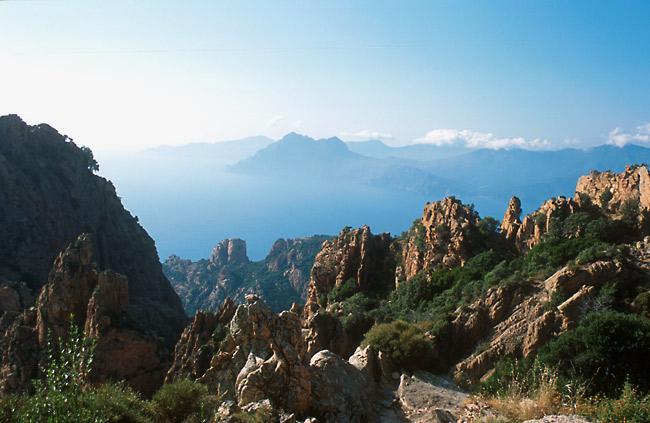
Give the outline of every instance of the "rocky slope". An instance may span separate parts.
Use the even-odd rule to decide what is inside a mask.
[[[311,237],[292,239],[280,239],[275,242],[266,258],[258,262],[251,262],[247,255],[245,241],[238,239],[228,239],[221,242],[215,247],[210,258],[194,262],[174,256],[169,257],[163,264],[163,270],[179,295],[188,314],[192,315],[199,310],[217,310],[226,298],[232,298],[237,305],[245,302],[245,295],[256,294],[263,298],[275,311],[288,310],[293,302],[304,302],[307,296],[310,269],[314,262],[314,258],[321,247],[322,243],[331,237],[320,235],[315,235]]]
[[[0,342],[2,356],[0,378],[2,392],[25,389],[30,378],[37,375],[37,366],[49,332],[54,337],[67,334],[70,315],[74,313],[77,325],[99,341],[94,379],[123,379],[142,392],[149,393],[160,384],[173,355],[171,350],[187,321],[180,301],[162,271],[153,241],[124,207],[110,182],[94,174],[99,168],[89,149],[79,148],[68,138],[47,125],[29,126],[15,115],[0,117],[0,236],[3,240],[0,250],[0,324],[3,335]]]
[[[534,353],[540,345],[575,327],[585,315],[601,306],[601,287],[613,284],[622,289],[648,279],[645,241],[637,242],[649,233],[646,225],[650,194],[649,174],[645,167],[629,167],[622,174],[594,173],[579,179],[575,198],[552,198],[530,215],[521,218],[521,201],[516,197],[512,198],[497,233],[494,220],[480,218],[472,208],[453,198],[427,205],[409,232],[396,240],[385,234],[380,250],[384,257],[398,257],[392,262],[372,260],[358,254],[364,235],[368,238],[369,228],[346,231],[330,243],[325,244],[314,265],[308,302],[305,308],[305,334],[311,355],[320,348],[328,348],[346,357],[362,336],[352,337],[340,324],[346,307],[322,301],[362,268],[366,275],[375,271],[374,284],[384,280],[383,287],[397,286],[424,270],[427,279],[438,269],[460,268],[481,251],[496,251],[501,260],[525,259],[531,249],[550,239],[575,239],[597,235],[608,242],[617,239],[631,244],[625,254],[615,252],[604,244],[591,254],[602,259],[584,259],[573,261],[553,274],[511,275],[508,283],[500,282],[474,301],[453,312],[444,332],[435,336],[438,352],[447,363],[457,363],[451,371],[461,379],[473,382],[488,373],[497,361],[507,356],[518,358]],[[372,297],[371,289],[359,287],[357,291]],[[600,200],[604,192],[611,193],[606,204]],[[532,258],[529,267],[542,266]]]
[[[91,233],[93,244],[93,257],[100,269],[111,269],[129,277],[129,296],[134,318],[152,329],[170,345],[174,343],[186,322],[181,303],[162,272],[153,241],[130,213],[124,209],[113,185],[107,180],[93,174],[93,168],[97,166],[89,149],[78,148],[72,141],[47,125],[28,126],[17,115],[0,117],[0,238],[4,241],[0,247],[0,284],[12,287],[19,286],[22,281],[31,291],[31,298],[35,298],[46,281],[55,258],[82,233]],[[30,296],[19,295],[21,308],[29,305]]]
[[[188,376],[207,385],[210,390],[227,400],[220,412],[224,420],[240,409],[249,410],[265,404],[281,412],[281,421],[312,421],[313,416],[322,422],[394,422],[455,421],[452,413],[458,413],[467,396],[449,381],[425,372],[409,375],[400,374],[385,355],[370,348],[360,349],[347,361],[328,350],[321,350],[310,358],[301,334],[300,315],[285,310],[278,315],[256,296],[247,296],[247,305],[240,305],[233,314],[230,303],[226,303],[217,313],[197,313],[194,324],[185,331],[177,347],[177,360],[167,376],[168,381]],[[228,331],[223,335],[215,335],[212,329],[227,320]]]
[[[395,247],[394,240],[389,234],[373,235],[368,226],[354,230],[346,228],[342,230],[338,237],[323,244],[322,250],[317,255],[312,268],[307,302],[304,309],[306,318],[312,316],[322,308],[321,298],[331,292],[334,288],[342,285],[351,279],[359,291],[384,294],[394,289]]]
[[[585,315],[608,308],[650,316],[646,303],[650,277],[650,237],[645,236],[643,196],[650,194],[640,181],[648,174],[645,168],[629,168],[624,174],[590,182],[581,179],[574,199],[557,198],[547,201],[534,213],[521,219],[521,201],[513,197],[499,229],[495,219],[481,219],[473,209],[452,197],[427,206],[410,231],[395,239],[388,234],[373,235],[368,227],[356,229],[346,228],[337,237],[324,243],[312,269],[308,299],[301,315],[297,307],[277,315],[255,295],[235,311],[228,301],[215,313],[197,313],[194,324],[187,329],[177,347],[176,361],[166,380],[189,376],[232,401],[220,411],[225,419],[238,409],[250,410],[265,404],[282,411],[279,421],[312,421],[311,416],[327,422],[395,422],[454,421],[473,406],[462,408],[468,397],[450,381],[418,370],[408,372],[395,366],[386,352],[356,348],[371,324],[397,318],[420,322],[441,366],[446,365],[447,375],[470,386],[489,375],[496,363],[506,357],[521,358],[533,354],[543,345],[578,326]],[[603,185],[612,190],[611,204],[604,208],[594,197],[601,195]]]

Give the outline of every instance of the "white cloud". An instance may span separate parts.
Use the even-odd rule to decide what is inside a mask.
[[[532,150],[539,150],[548,149],[552,144],[547,140],[536,139],[529,141],[521,137],[515,138],[496,138],[492,133],[481,133],[468,130],[444,129],[437,129],[428,132],[424,137],[415,139],[414,142],[432,144],[438,146],[463,146],[469,148],[511,149],[512,148],[518,148]]]
[[[650,143],[650,123],[646,123],[637,127],[635,133],[627,132],[623,131],[619,126],[609,133],[607,141],[607,144],[613,145],[621,147],[633,142]]]
[[[578,138],[565,138],[563,141],[564,145],[567,146],[571,147],[572,146],[577,146],[581,144],[582,142],[582,140]]]
[[[394,140],[394,136],[389,133],[383,133],[375,131],[364,130],[357,132],[340,132],[337,134],[341,137],[345,137],[349,140],[357,141],[355,140],[367,140],[371,139],[388,140]]]
[[[294,128],[299,128],[303,125],[303,121],[301,120],[297,120],[292,123],[292,124]]]
[[[268,128],[274,127],[280,120],[284,119],[284,116],[282,115],[279,115],[272,117],[267,120],[265,125]]]

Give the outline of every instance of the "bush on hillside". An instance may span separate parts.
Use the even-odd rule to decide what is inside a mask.
[[[370,345],[377,350],[387,353],[396,365],[408,370],[414,370],[419,368],[434,371],[440,369],[440,362],[434,351],[432,342],[426,337],[424,333],[417,325],[399,320],[389,323],[385,323],[374,326],[366,335],[362,343],[362,347]]]
[[[172,423],[179,423],[187,421],[191,418],[203,420],[203,417],[213,414],[217,406],[217,398],[209,395],[206,386],[199,383],[187,379],[183,379],[163,386],[152,398],[152,403],[160,417],[160,421]]]
[[[588,391],[593,393],[602,392],[609,395],[615,395],[620,393],[627,380],[645,392],[650,392],[650,361],[647,356],[650,349],[650,320],[637,315],[631,315],[610,311],[588,315],[576,329],[566,332],[540,349],[539,356],[541,363],[552,366],[557,365],[563,377],[567,380],[576,380],[587,385]]]

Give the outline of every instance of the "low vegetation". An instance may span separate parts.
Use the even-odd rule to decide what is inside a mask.
[[[538,354],[523,360],[504,360],[486,382],[476,386],[475,394],[484,398],[509,421],[521,421],[556,413],[578,413],[603,422],[650,422],[648,407],[650,400],[650,362],[647,358],[650,350],[650,285],[646,278],[632,276],[621,282],[606,283],[600,288],[593,304],[582,312],[587,315],[579,325],[543,347]],[[585,266],[600,260],[626,262],[628,245],[638,240],[638,202],[627,201],[614,211],[609,208],[611,196],[605,195],[600,199],[603,209],[585,200],[582,212],[550,218],[548,231],[540,242],[524,255],[514,254],[491,240],[488,232],[497,229],[493,222],[485,222],[481,236],[482,242],[464,266],[451,269],[442,267],[425,269],[399,285],[385,300],[377,301],[377,307],[363,312],[375,318],[377,324],[366,336],[364,343],[386,352],[407,369],[414,363],[426,363],[419,353],[425,348],[418,343],[404,341],[403,336],[410,336],[432,348],[430,355],[440,367],[443,358],[437,352],[451,341],[451,320],[494,287],[506,285],[523,293],[564,266],[572,267]],[[561,289],[554,293],[544,306],[545,310],[553,310],[570,296]],[[538,213],[538,225],[546,228],[547,216]],[[403,237],[418,233],[416,225]],[[479,343],[475,349],[485,348],[486,343]]]
[[[362,344],[362,347],[369,345],[377,350],[387,353],[395,364],[402,368],[412,370],[418,368],[423,368],[434,371],[438,370],[442,367],[439,362],[434,351],[432,342],[426,336],[423,330],[414,324],[398,320],[393,322],[381,324],[374,327],[367,334]]]
[[[11,395],[0,399],[0,421],[8,423],[155,423],[194,423],[215,421],[215,411],[218,404],[218,398],[208,394],[206,386],[187,380],[181,380],[164,386],[149,400],[144,399],[127,386],[120,382],[110,382],[95,386],[88,385],[87,377],[92,365],[94,354],[94,344],[71,323],[69,339],[48,343],[45,365],[40,368],[44,378],[33,380],[34,393],[22,397]]]

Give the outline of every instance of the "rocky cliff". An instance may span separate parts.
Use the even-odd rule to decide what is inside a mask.
[[[54,342],[53,348],[57,349],[56,340],[68,338],[71,324],[84,330],[87,336],[95,340],[95,358],[89,380],[90,384],[110,380],[122,380],[135,389],[145,394],[152,394],[161,386],[168,366],[169,354],[154,332],[133,318],[129,297],[129,283],[126,277],[111,270],[99,271],[93,260],[93,247],[90,235],[85,234],[56,258],[47,283],[43,288],[35,306],[16,316],[4,335],[0,372],[0,392],[23,392],[29,389],[29,380],[38,376],[38,365],[42,360],[49,343]],[[3,317],[11,315],[6,311]]]
[[[37,376],[38,363],[48,335],[65,337],[69,328],[69,317],[73,314],[79,327],[98,340],[95,379],[123,379],[141,392],[150,393],[160,385],[172,357],[172,349],[187,321],[180,300],[163,274],[153,241],[124,207],[110,182],[94,174],[99,168],[88,148],[79,148],[68,138],[47,125],[28,126],[16,115],[0,117],[0,236],[3,240],[0,250],[0,308],[2,337],[1,390],[5,392],[25,389],[30,378]]]
[[[473,255],[485,248],[487,242],[496,248],[497,239],[485,240],[484,228],[491,232],[495,228],[489,228],[488,221],[482,220],[472,206],[465,205],[459,200],[453,197],[449,197],[440,201],[429,204],[424,208],[422,218],[416,220],[406,236],[402,241],[402,265],[398,270],[398,279],[405,280],[414,276],[420,271],[427,268],[445,267],[450,268],[461,266]]]
[[[593,171],[588,175],[583,176],[579,178],[576,188],[576,200],[578,200],[579,194],[585,194],[604,208],[614,211],[619,211],[625,202],[631,200],[637,201],[641,209],[645,211],[650,211],[650,174],[646,166],[626,166],[626,170],[620,174],[616,174],[610,171],[602,172]]]
[[[29,306],[31,298],[36,298],[47,279],[55,258],[82,233],[91,233],[93,248],[92,256],[100,269],[111,269],[128,277],[131,309],[134,318],[153,330],[172,347],[187,321],[181,303],[162,271],[153,241],[130,213],[124,209],[112,183],[92,173],[99,167],[88,149],[78,147],[68,138],[46,124],[29,126],[16,115],[0,117],[0,238],[4,240],[0,248],[0,283],[13,289],[19,294],[20,309]],[[20,286],[31,289],[29,296]]]
[[[371,243],[370,229],[344,230],[339,237],[324,245],[313,268],[309,297],[304,313],[306,320],[304,333],[310,356],[320,349],[327,348],[347,357],[363,334],[351,337],[341,324],[347,298],[338,298],[345,305],[331,304],[332,294],[349,279],[374,273],[371,280],[389,291],[425,270],[424,284],[443,284],[435,288],[414,288],[418,282],[409,284],[405,293],[389,298],[394,302],[402,295],[420,295],[433,290],[445,295],[446,303],[440,303],[435,296],[411,300],[413,304],[431,301],[428,312],[404,309],[394,311],[403,318],[418,319],[418,312],[428,316],[448,316],[449,320],[433,322],[441,327],[431,334],[441,357],[449,364],[455,363],[453,372],[462,379],[475,380],[483,376],[504,356],[519,358],[535,352],[538,347],[577,326],[580,320],[603,301],[600,290],[605,284],[623,290],[642,289],[638,282],[646,280],[644,255],[633,251],[644,251],[645,219],[650,190],[647,168],[629,167],[621,175],[595,172],[579,180],[575,198],[558,197],[548,200],[533,213],[522,218],[520,199],[512,197],[498,232],[494,219],[481,219],[473,209],[453,197],[425,206],[422,219],[417,219],[410,231],[396,240],[386,236]],[[449,269],[461,269],[479,255],[486,272],[481,277],[473,261],[470,270],[450,274]],[[625,254],[612,243],[630,243],[630,250]],[[376,260],[376,256],[398,258],[392,261]],[[353,292],[370,293],[359,286]],[[383,309],[378,314],[391,310],[390,304]],[[385,291],[375,298],[387,298]],[[455,304],[464,306],[449,310]]]
[[[331,237],[320,235],[310,237],[293,239],[280,239],[275,242],[266,258],[258,262],[251,262],[247,255],[245,241],[238,239],[229,239],[221,241],[214,249],[209,259],[194,262],[174,256],[169,257],[163,265],[163,270],[178,293],[188,314],[192,315],[199,310],[211,310],[216,311],[226,298],[232,298],[237,305],[245,302],[245,296],[251,294],[260,295],[275,311],[288,310],[294,301],[303,303],[307,297],[309,272],[314,262],[314,258],[324,242]]]

